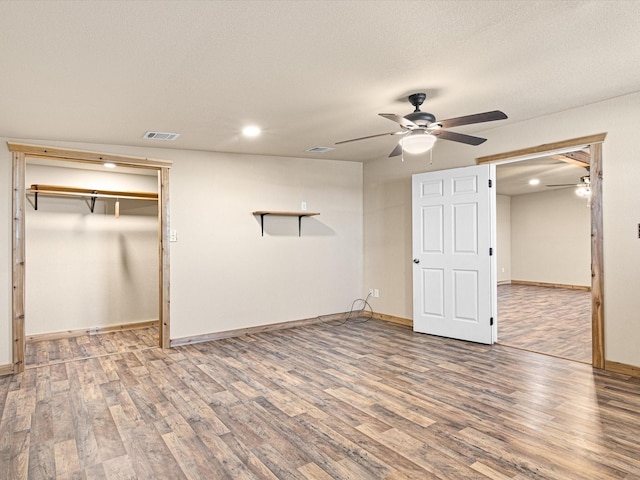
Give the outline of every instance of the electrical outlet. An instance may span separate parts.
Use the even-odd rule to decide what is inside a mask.
[[[369,289],[369,296],[373,297],[374,295],[374,289]]]
[[[379,291],[378,289],[374,289],[373,296],[376,298],[380,297],[379,296]]]
[[[301,211],[306,211],[307,209],[307,203],[308,202],[304,201],[302,202],[301,203]]]
[[[170,232],[169,241],[172,242],[177,242],[177,232],[175,229],[171,229]]]

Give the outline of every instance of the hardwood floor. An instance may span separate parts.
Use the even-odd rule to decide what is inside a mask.
[[[15,479],[434,479],[640,479],[640,379],[593,370],[589,365],[497,345],[485,346],[414,333],[405,327],[372,320],[338,326],[322,324],[264,333],[165,350],[151,348],[33,367],[14,377],[0,377],[0,478]]]
[[[500,344],[592,364],[591,292],[582,290],[513,284],[515,285],[498,285],[498,340]]]
[[[26,368],[36,365],[49,365],[66,361],[94,357],[135,350],[151,348],[158,345],[158,326],[153,326],[120,331],[116,331],[94,335],[85,335],[54,340],[44,340],[27,342],[25,350],[25,364]]]

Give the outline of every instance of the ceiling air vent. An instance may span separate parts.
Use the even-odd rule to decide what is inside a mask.
[[[321,147],[317,146],[319,147],[313,147],[306,150],[306,152],[315,153],[324,153],[335,149],[331,147]]]
[[[144,134],[143,138],[146,139],[160,140],[171,141],[175,140],[181,135],[176,133],[158,132],[149,131]]]

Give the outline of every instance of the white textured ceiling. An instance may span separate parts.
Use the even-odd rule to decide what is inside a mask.
[[[386,137],[342,145],[327,154],[304,153],[312,146],[333,146],[336,141],[394,130],[394,123],[378,116],[377,112],[410,113],[406,95],[424,90],[429,96],[422,108],[442,119],[500,108],[510,116],[501,123],[522,121],[640,90],[640,1],[602,1],[233,1],[0,1],[0,136],[129,145],[150,145],[142,136],[148,129],[182,134],[174,143],[152,142],[152,146],[362,161],[388,155],[398,137]],[[243,139],[238,132],[247,123],[259,124],[265,132],[257,139]],[[455,129],[472,133],[478,126]]]

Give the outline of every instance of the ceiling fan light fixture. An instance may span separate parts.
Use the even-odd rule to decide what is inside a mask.
[[[399,143],[402,147],[403,151],[412,154],[417,154],[424,153],[428,151],[432,148],[436,141],[436,137],[432,135],[428,134],[415,134],[415,133],[402,138]]]
[[[591,193],[591,191],[590,187],[585,185],[586,186],[582,186],[578,187],[575,191],[575,194],[581,197],[585,198],[590,197]]]

